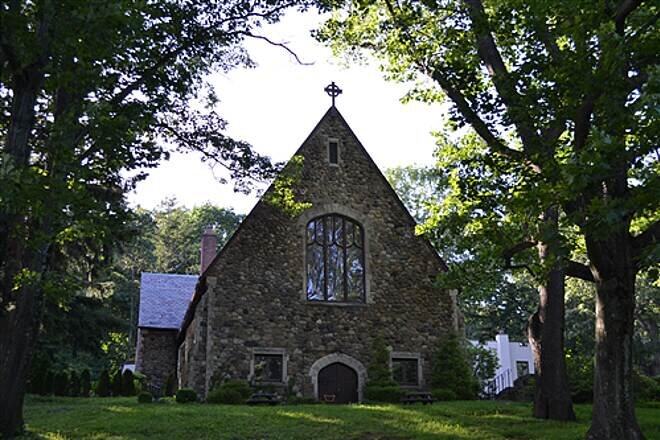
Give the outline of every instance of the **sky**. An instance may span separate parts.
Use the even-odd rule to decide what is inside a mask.
[[[440,128],[444,120],[445,108],[439,104],[401,103],[408,86],[385,81],[376,63],[346,66],[345,61],[333,57],[330,49],[315,41],[309,33],[323,20],[317,13],[291,11],[280,22],[263,27],[260,32],[271,40],[284,43],[297,53],[301,60],[312,65],[301,65],[284,50],[257,39],[248,39],[246,46],[257,67],[236,69],[226,73],[214,73],[209,79],[220,99],[217,111],[229,124],[227,133],[233,137],[250,143],[259,153],[267,155],[276,161],[286,161],[293,155],[332,103],[323,88],[334,80],[344,91],[336,100],[337,107],[381,170],[399,166],[432,164],[435,142],[431,132]],[[190,208],[208,202],[243,213],[249,212],[256,202],[257,194],[245,195],[233,192],[233,183],[222,184],[218,178],[224,176],[221,168],[213,170],[196,154],[174,154],[157,168],[129,195],[130,205],[152,209],[166,198],[176,197],[180,205]]]

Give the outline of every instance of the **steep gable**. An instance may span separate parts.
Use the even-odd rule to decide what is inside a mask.
[[[414,235],[415,221],[337,108],[332,106],[326,112],[293,156],[303,158],[301,179],[292,188],[298,202],[310,203],[311,207],[295,221],[307,220],[317,213],[346,210],[368,224],[374,215],[382,219],[395,232],[411,243],[428,260],[431,267],[435,267],[435,273],[447,270],[447,266],[427,239]],[[206,288],[205,277],[227,269],[231,273],[252,272],[256,270],[269,270],[264,267],[254,267],[241,257],[237,258],[240,268],[235,267],[237,262],[229,263],[230,268],[221,269],[222,263],[236,258],[232,256],[232,248],[241,246],[242,241],[262,242],[265,246],[272,240],[270,227],[263,228],[258,225],[264,223],[275,226],[280,221],[270,221],[270,217],[291,220],[289,214],[268,200],[276,187],[277,178],[237,229],[201,276],[201,281],[188,310],[181,328],[180,341],[194,316],[195,309]],[[329,164],[328,144],[329,140],[337,140],[339,149],[337,166]],[[369,197],[369,193],[380,193],[378,200]],[[388,248],[383,252],[396,253],[397,248]],[[260,252],[259,246],[254,246],[254,252]],[[291,166],[290,162],[285,168],[285,173]],[[360,189],[359,194],[354,189]]]
[[[254,379],[257,363],[272,361],[279,385],[306,396],[320,397],[321,375],[331,363],[343,362],[345,374],[357,374],[357,389],[342,398],[346,401],[360,400],[372,346],[377,335],[383,335],[398,363],[416,364],[419,386],[423,386],[430,369],[431,355],[443,334],[458,330],[459,320],[454,294],[438,288],[434,279],[447,268],[428,241],[414,233],[415,222],[337,109],[332,107],[324,115],[285,168],[202,275],[179,334],[178,368],[180,385],[193,387],[200,394],[206,394],[220,378]],[[289,182],[290,193],[282,192],[282,183]],[[291,195],[300,205],[291,207]]]

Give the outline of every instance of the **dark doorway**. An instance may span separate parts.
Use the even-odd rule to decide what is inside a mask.
[[[349,403],[358,402],[358,384],[357,373],[351,368],[341,363],[336,362],[327,366],[320,371],[318,377],[318,384],[319,400],[324,402],[335,403]]]

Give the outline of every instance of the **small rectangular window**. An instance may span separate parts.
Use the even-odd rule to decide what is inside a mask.
[[[335,141],[330,141],[329,144],[329,163],[332,164],[338,164],[338,143]]]
[[[517,377],[520,377],[525,376],[529,374],[529,363],[526,361],[516,361],[517,375]]]
[[[254,354],[254,377],[259,382],[283,382],[283,354]]]
[[[400,385],[409,386],[418,386],[418,359],[410,358],[393,358],[392,361],[392,379]]]

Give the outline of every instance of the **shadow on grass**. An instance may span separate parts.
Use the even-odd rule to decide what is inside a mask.
[[[33,438],[53,440],[78,439],[118,440],[129,439],[251,439],[312,439],[391,440],[414,439],[578,439],[584,437],[590,417],[590,407],[584,405],[577,407],[579,423],[551,422],[532,418],[530,405],[495,402],[440,402],[430,406],[370,405],[301,405],[266,407],[163,403],[157,404],[137,404],[134,398],[76,399],[56,398],[47,400],[29,399],[26,405],[26,419]],[[660,411],[656,409],[643,411],[641,420],[649,438],[660,428],[654,420],[659,420]]]

